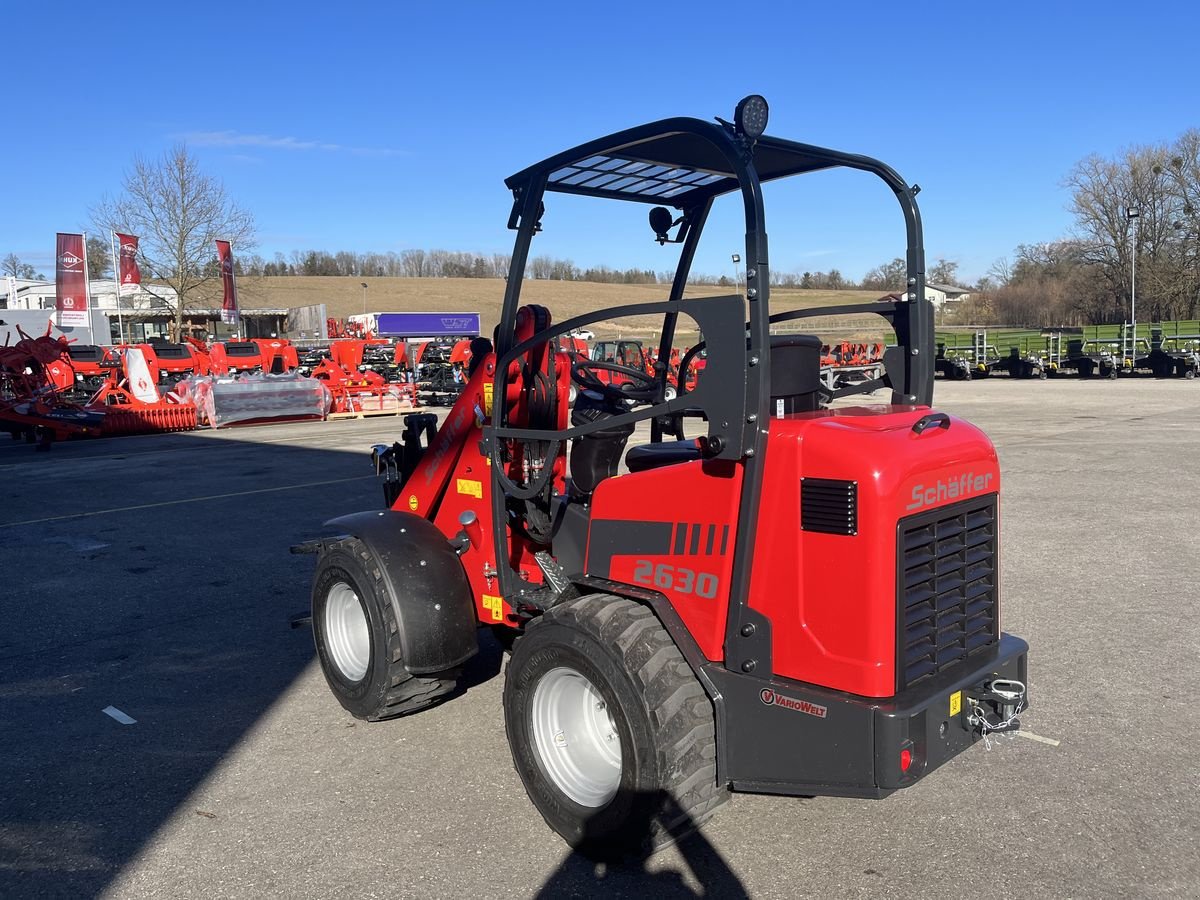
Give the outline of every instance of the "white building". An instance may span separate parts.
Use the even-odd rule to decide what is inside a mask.
[[[926,282],[925,289],[926,298],[939,310],[948,305],[953,306],[969,298],[973,292],[973,289],[947,284]]]
[[[0,308],[28,310],[54,310],[56,302],[56,286],[54,282],[10,278],[0,281]],[[159,285],[138,286],[136,291],[120,296],[119,307],[120,311],[143,312],[159,309],[174,309],[176,294],[172,288]],[[117,287],[111,279],[94,279],[89,281],[90,304],[92,308],[110,310],[115,314],[118,309]]]

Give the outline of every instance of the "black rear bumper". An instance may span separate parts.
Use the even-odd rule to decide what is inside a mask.
[[[1027,685],[1027,663],[1028,645],[1020,639],[1004,633],[996,654],[985,663],[967,664],[965,672],[947,672],[942,679],[932,679],[896,696],[891,702],[874,708],[875,762],[875,784],[882,791],[887,792],[910,785],[969,747],[981,737],[979,731],[966,722],[970,712],[967,696],[995,678],[1015,680]],[[909,749],[913,756],[907,772],[901,770],[900,759],[902,749]]]
[[[981,693],[984,685],[997,678],[1017,680],[1027,685],[1027,643],[1004,633],[996,646],[887,700],[855,696],[785,679],[763,680],[728,671],[722,667],[705,667],[705,673],[718,693],[717,707],[720,778],[738,790],[795,795],[823,795],[880,798],[916,782],[980,740],[979,731],[968,724],[969,696]],[[901,752],[907,748],[912,757],[907,772],[901,769]],[[952,714],[952,698],[958,693],[958,710]]]

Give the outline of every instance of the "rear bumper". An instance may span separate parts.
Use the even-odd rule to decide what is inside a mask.
[[[704,666],[706,678],[716,694],[720,779],[738,790],[791,795],[819,795],[880,798],[915,783],[981,739],[978,730],[970,727],[968,695],[981,693],[983,686],[997,678],[1017,680],[1027,685],[1028,644],[1017,637],[1003,633],[998,645],[887,700],[850,695],[784,679],[760,680],[716,666]],[[901,770],[901,750],[912,753],[908,771]],[[958,693],[958,710],[952,714],[952,697]]]
[[[875,785],[882,791],[889,792],[912,784],[945,763],[980,739],[980,732],[966,722],[970,712],[967,695],[995,678],[1012,679],[1028,686],[1027,675],[1028,644],[1020,639],[1004,633],[994,655],[957,673],[951,672],[939,680],[933,679],[897,696],[890,703],[874,708],[875,764]],[[901,771],[900,760],[903,749],[911,750],[912,760],[907,771]]]

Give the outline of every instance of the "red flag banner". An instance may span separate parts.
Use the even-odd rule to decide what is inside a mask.
[[[58,233],[56,252],[56,308],[59,313],[59,326],[79,326],[88,324],[88,302],[84,236],[80,234]]]
[[[140,269],[137,261],[138,237],[117,233],[116,237],[119,245],[119,289],[121,294],[135,293],[140,285],[141,281]]]
[[[216,241],[220,265],[223,288],[223,297],[221,318],[226,324],[237,325],[239,321],[239,312],[234,274],[233,260],[230,242],[219,240]]]

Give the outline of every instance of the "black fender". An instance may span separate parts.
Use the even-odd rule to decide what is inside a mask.
[[[478,652],[476,610],[468,579],[457,554],[437,527],[426,519],[406,512],[388,510],[361,512],[333,519],[324,524],[361,541],[373,556],[381,571],[398,624],[405,668],[416,675],[438,672],[460,665]]]

